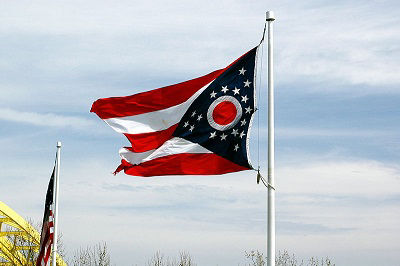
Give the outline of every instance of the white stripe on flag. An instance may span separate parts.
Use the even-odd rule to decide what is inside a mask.
[[[164,109],[156,111],[132,116],[104,119],[105,122],[116,131],[119,133],[136,134],[147,133],[159,131],[164,130],[178,123],[181,119],[194,100],[208,87],[214,80],[209,83],[200,89],[194,94],[186,101],[180,104]]]
[[[191,142],[181,138],[175,137],[165,142],[161,147],[157,149],[141,153],[136,153],[123,148],[120,149],[120,154],[121,158],[129,162],[130,163],[135,165],[158,158],[170,155],[188,153],[195,154],[213,153],[207,149],[196,143]]]
[[[136,165],[141,163],[144,159],[152,154],[155,150],[155,149],[140,153],[133,152],[125,148],[121,148],[119,151],[121,158],[127,161],[132,164]]]

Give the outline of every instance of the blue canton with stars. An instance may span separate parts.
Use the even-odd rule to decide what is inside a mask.
[[[193,143],[197,143],[210,151],[243,167],[252,168],[249,162],[247,154],[247,137],[249,126],[252,116],[255,111],[254,88],[254,77],[255,61],[257,46],[240,58],[211,83],[195,100],[184,115],[173,134],[173,136],[185,139]],[[239,102],[242,110],[240,119],[234,123],[232,123],[232,127],[228,129],[217,129],[211,125],[207,118],[208,111],[213,102],[222,96],[230,96],[235,98],[234,102]]]

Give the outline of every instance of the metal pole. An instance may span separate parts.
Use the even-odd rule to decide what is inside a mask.
[[[52,265],[54,266],[58,265],[56,264],[57,244],[57,234],[58,214],[58,202],[59,182],[60,162],[60,158],[61,142],[57,141],[57,151],[56,158],[57,160],[56,165],[56,169],[54,187],[54,208],[53,212],[54,218],[53,224],[54,222],[53,244],[53,248]]]
[[[274,165],[274,99],[273,64],[273,26],[272,24],[275,19],[274,15],[272,11],[267,11],[266,16],[266,20],[268,23],[268,202],[267,235],[268,233],[267,242],[267,266],[275,266],[275,210]]]

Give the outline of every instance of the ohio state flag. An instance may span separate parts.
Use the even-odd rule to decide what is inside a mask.
[[[207,75],[177,84],[125,97],[115,97],[100,99],[93,103],[91,111],[95,113],[116,131],[125,135],[132,145],[120,149],[121,163],[115,173],[123,170],[127,175],[142,176],[183,175],[214,175],[251,169],[248,150],[249,142],[248,134],[255,108],[255,92],[254,81],[257,46],[223,69],[217,70]]]

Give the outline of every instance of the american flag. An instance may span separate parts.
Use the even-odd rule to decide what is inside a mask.
[[[53,199],[54,177],[54,168],[49,182],[46,196],[45,209],[42,226],[40,245],[39,255],[36,262],[36,266],[45,266],[49,265],[50,257],[51,253],[51,249],[54,237],[54,224],[53,219],[54,221],[53,210]]]

